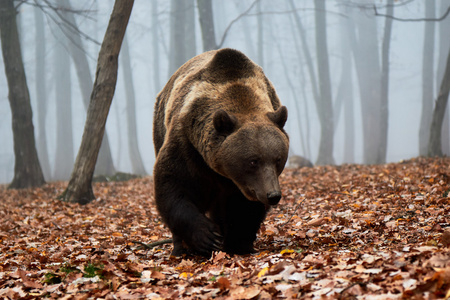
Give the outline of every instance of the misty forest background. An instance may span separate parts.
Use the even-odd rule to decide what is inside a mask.
[[[427,155],[430,127],[435,101],[438,95],[450,47],[450,16],[437,21],[449,11],[450,0],[359,1],[333,0],[324,1],[264,0],[184,0],[135,1],[120,54],[118,83],[107,122],[105,135],[95,173],[109,175],[119,171],[138,174],[151,174],[154,161],[152,134],[152,117],[155,98],[173,72],[188,59],[206,50],[227,47],[239,49],[264,68],[266,74],[273,83],[282,102],[290,111],[286,127],[291,139],[290,155],[300,155],[320,164],[373,163],[393,162],[421,155]],[[38,156],[46,180],[69,180],[81,139],[99,51],[113,6],[115,1],[28,0],[15,1],[22,54],[31,101]],[[14,175],[14,153],[8,90],[3,60],[0,56],[0,183],[10,182]],[[442,130],[442,153],[450,154],[449,137],[449,121],[446,112]],[[383,15],[394,16],[397,20]]]

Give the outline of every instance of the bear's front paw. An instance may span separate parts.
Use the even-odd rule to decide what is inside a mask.
[[[213,251],[223,251],[223,237],[219,231],[217,226],[208,221],[207,224],[199,224],[196,231],[192,233],[192,245],[189,246],[193,247],[191,248],[203,256],[210,257]]]

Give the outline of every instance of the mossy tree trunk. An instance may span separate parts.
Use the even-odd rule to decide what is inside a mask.
[[[85,126],[80,148],[77,156],[72,174],[67,188],[61,196],[62,201],[73,202],[83,204],[89,203],[95,198],[92,189],[92,179],[105,128],[106,121],[114,93],[117,80],[118,66],[118,58],[123,39],[132,9],[134,0],[124,1],[116,0],[114,6],[99,54],[96,72],[96,76],[88,110]]]
[[[9,100],[11,109],[15,159],[14,179],[8,188],[24,188],[41,186],[45,183],[44,178],[38,157],[35,143],[34,128],[32,121],[32,112],[29,94],[21,52],[21,48],[18,33],[16,19],[16,12],[13,0],[0,0],[0,29],[3,59],[9,90]]]

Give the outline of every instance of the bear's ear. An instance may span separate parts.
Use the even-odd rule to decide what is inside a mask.
[[[271,112],[267,113],[268,118],[273,122],[281,129],[283,128],[287,120],[287,109],[285,106],[281,106],[279,109],[274,112]]]
[[[228,113],[224,110],[220,109],[214,113],[213,120],[213,125],[217,132],[228,135],[234,131],[237,124],[237,120],[236,117]]]

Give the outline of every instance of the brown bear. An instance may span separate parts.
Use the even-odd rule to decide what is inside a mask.
[[[261,68],[239,51],[231,49],[222,49],[203,53],[191,59],[177,70],[157,97],[154,114],[153,133],[156,157],[154,169],[154,186],[157,209],[173,235],[173,255],[178,256],[185,253],[209,256],[216,250],[221,250],[234,254],[254,253],[253,242],[270,206],[278,204],[281,194],[278,178],[284,168],[288,154],[289,140],[283,127],[287,119],[287,108],[281,104],[271,83],[265,76]]]

